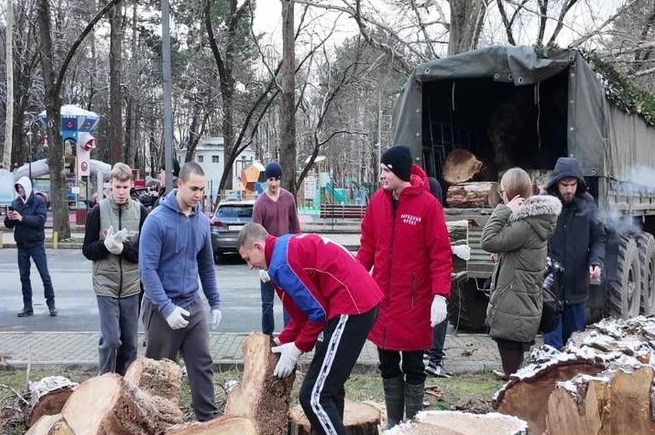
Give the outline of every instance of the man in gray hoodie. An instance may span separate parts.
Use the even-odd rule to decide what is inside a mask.
[[[34,193],[30,179],[22,176],[15,184],[17,195],[5,218],[4,223],[7,228],[14,229],[14,238],[17,246],[18,260],[23,299],[23,309],[18,313],[18,317],[24,317],[33,316],[32,289],[30,277],[30,257],[34,261],[43,283],[44,293],[50,316],[57,316],[57,311],[55,307],[54,292],[51,278],[48,269],[44,243],[45,237],[45,224],[47,216],[47,208],[44,200]]]

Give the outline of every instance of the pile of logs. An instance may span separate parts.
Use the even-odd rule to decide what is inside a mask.
[[[605,319],[589,327],[583,332],[574,334],[561,352],[547,346],[536,349],[530,357],[535,361],[510,377],[509,382],[494,396],[494,406],[499,412],[516,416],[528,422],[530,433],[592,435],[629,433],[655,434],[655,425],[653,418],[655,408],[653,382],[655,371],[655,318],[640,316],[629,320]]]

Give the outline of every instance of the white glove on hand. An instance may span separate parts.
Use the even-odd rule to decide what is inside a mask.
[[[189,322],[184,316],[189,316],[190,314],[188,311],[180,307],[176,306],[172,313],[166,318],[166,320],[170,327],[175,330],[177,329],[181,329],[187,326]]]
[[[262,269],[260,269],[259,272],[260,280],[265,283],[270,281],[270,277],[267,271]]]
[[[456,246],[451,246],[453,254],[462,259],[466,261],[470,260],[470,254],[471,250],[470,246],[466,245],[454,245]]]
[[[123,228],[123,229],[114,234],[114,240],[117,242],[124,243],[129,237],[129,232],[127,228]]]
[[[271,348],[272,353],[280,353],[280,358],[274,370],[274,376],[280,377],[280,378],[288,376],[294,369],[298,358],[303,352],[297,348],[294,342],[290,342]]]
[[[114,234],[112,234],[113,229],[111,226],[107,231],[106,236],[104,240],[104,244],[109,252],[116,255],[120,255],[124,247],[122,242],[117,241]]]
[[[220,309],[212,309],[211,312],[210,329],[214,330],[218,327],[222,318],[222,313]]]
[[[430,322],[431,328],[445,320],[447,315],[447,309],[446,300],[443,296],[439,295],[435,295],[432,302],[431,307]]]

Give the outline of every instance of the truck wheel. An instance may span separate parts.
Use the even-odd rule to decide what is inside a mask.
[[[488,303],[488,296],[484,291],[478,290],[476,279],[469,279],[453,283],[451,295],[448,304],[448,318],[450,323],[454,326],[456,330],[479,331],[485,326],[486,315],[486,311]]]
[[[651,233],[643,232],[635,237],[638,248],[641,276],[641,313],[647,315],[655,314],[655,238]]]
[[[617,264],[616,279],[608,281],[608,313],[614,317],[626,319],[639,315],[640,307],[641,278],[639,256],[637,244],[634,238],[630,236],[622,236],[619,242],[619,249],[617,259]]]

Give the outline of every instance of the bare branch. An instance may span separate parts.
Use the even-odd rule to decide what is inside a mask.
[[[573,48],[579,46],[593,37],[601,33],[604,29],[615,21],[617,17],[621,15],[633,5],[641,0],[630,0],[621,7],[617,9],[617,11],[602,23],[598,28],[593,31],[581,37],[569,44],[569,47]]]

